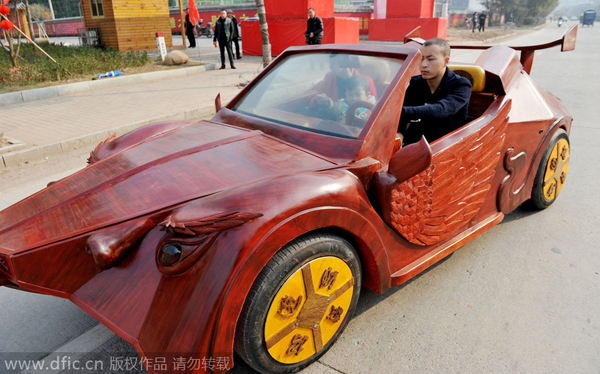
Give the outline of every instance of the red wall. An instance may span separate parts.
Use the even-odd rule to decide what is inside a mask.
[[[369,32],[369,40],[386,41],[402,41],[406,35],[418,26],[421,26],[421,38],[426,40],[435,37],[446,39],[447,31],[447,18],[396,18],[394,19],[376,19],[371,21]]]
[[[434,4],[434,0],[412,0],[408,1],[404,0],[387,0],[386,11],[386,18],[390,19],[397,18],[429,18],[433,17]]]
[[[373,12],[362,12],[358,13],[350,12],[336,12],[334,17],[355,18],[359,18],[359,35],[368,35],[369,25],[371,20],[373,16]]]
[[[272,20],[268,21],[272,55],[278,55],[290,46],[300,46],[305,45],[305,40],[304,33],[306,30],[306,20],[302,19],[288,19],[286,20]],[[325,44],[337,43],[346,44],[358,44],[358,33],[356,33],[358,18],[335,18],[323,18],[324,36],[322,43]],[[262,55],[262,39],[258,21],[246,21],[241,23],[242,27],[243,43],[242,42],[243,54],[252,55]],[[278,35],[278,38],[272,38],[271,35]]]
[[[316,15],[321,18],[330,18],[334,16],[334,0],[295,0],[291,1],[273,0],[264,0],[265,5],[267,20],[276,19],[292,19],[307,18],[307,12],[309,8],[314,8]]]

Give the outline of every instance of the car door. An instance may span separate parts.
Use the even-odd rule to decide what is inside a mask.
[[[418,143],[409,145],[399,150],[392,158],[388,172],[380,172],[374,179],[374,186],[379,203],[380,212],[385,222],[407,241],[420,246],[434,245],[455,236],[477,222],[471,222],[478,214],[486,202],[493,209],[486,209],[487,215],[497,214],[498,210],[495,202],[499,184],[494,178],[498,169],[502,168],[502,159],[505,134],[510,108],[510,100],[499,97],[481,116],[459,129],[437,140],[429,146],[424,138]],[[479,222],[487,217],[478,216]]]

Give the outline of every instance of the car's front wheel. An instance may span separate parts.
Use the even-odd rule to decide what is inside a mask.
[[[327,234],[310,234],[292,241],[273,256],[255,281],[247,298],[237,325],[235,344],[236,351],[251,367],[262,373],[289,373],[296,372],[310,364],[327,351],[344,329],[352,316],[359,297],[361,278],[359,259],[351,244],[343,238]]]
[[[532,190],[531,205],[539,209],[545,209],[555,201],[563,187],[566,180],[570,157],[570,142],[567,134],[563,129],[559,129],[553,135],[539,165]]]

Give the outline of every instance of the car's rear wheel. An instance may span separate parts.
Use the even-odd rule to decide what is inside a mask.
[[[570,157],[570,142],[567,134],[563,129],[559,129],[554,134],[543,156],[538,169],[533,186],[530,204],[539,209],[545,209],[555,201],[563,187],[567,176]]]
[[[327,351],[344,329],[352,316],[359,297],[361,278],[360,264],[356,253],[349,242],[340,237],[327,234],[310,234],[295,240],[284,247],[269,261],[254,283],[248,296],[237,324],[235,344],[236,351],[251,367],[262,373],[289,373],[296,372],[312,363]]]

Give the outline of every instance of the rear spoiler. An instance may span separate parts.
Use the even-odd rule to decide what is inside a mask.
[[[521,52],[520,61],[523,66],[523,70],[530,74],[535,51],[538,50],[550,48],[561,44],[561,52],[573,51],[575,48],[578,26],[576,23],[572,28],[567,31],[560,39],[544,44],[528,46],[510,46],[510,48]],[[404,37],[404,43],[412,41],[422,44],[426,41],[420,38],[420,26],[413,30]],[[492,47],[491,45],[451,45],[451,49],[478,49],[483,50]]]

